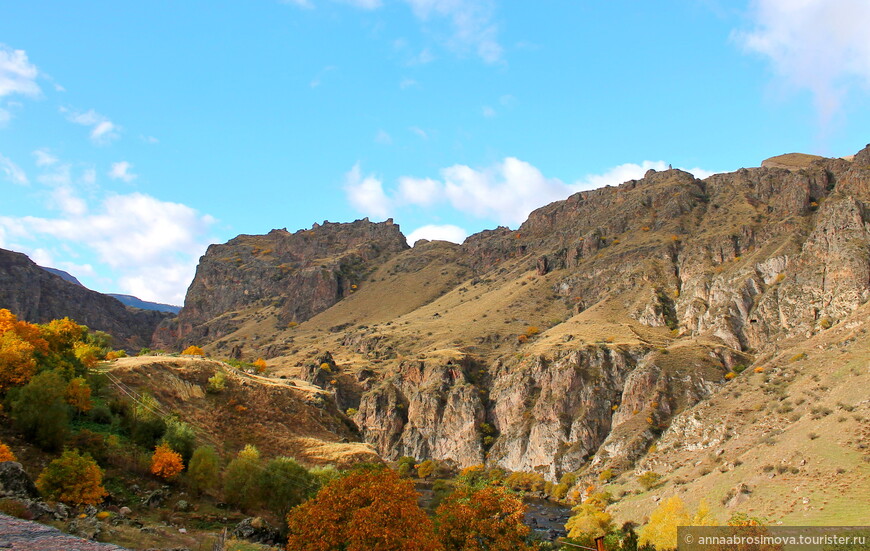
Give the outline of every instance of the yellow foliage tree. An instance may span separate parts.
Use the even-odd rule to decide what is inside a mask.
[[[596,503],[590,503],[586,502],[573,508],[575,514],[569,518],[565,526],[569,537],[577,539],[586,538],[593,539],[597,537],[606,535],[612,527],[612,516]]]
[[[195,345],[192,345],[187,348],[180,354],[185,355],[196,355],[203,356],[204,352],[202,348]]]
[[[94,505],[101,502],[108,493],[102,485],[103,472],[92,458],[88,455],[81,455],[75,450],[68,450],[63,453],[61,457],[51,462],[36,481],[36,486],[46,497],[73,505]]]
[[[648,524],[640,531],[639,544],[651,544],[660,550],[673,549],[677,548],[677,527],[682,526],[713,526],[718,523],[712,516],[706,501],[702,500],[695,515],[691,515],[686,509],[682,500],[677,495],[663,501],[651,515]]]
[[[84,378],[78,377],[71,380],[66,389],[65,398],[68,403],[79,412],[83,413],[92,410],[91,389]]]
[[[18,461],[14,454],[8,446],[4,443],[0,443],[0,462],[13,461]]]
[[[151,463],[151,473],[168,481],[174,479],[183,469],[183,464],[181,455],[173,450],[167,443],[163,442],[155,448]]]
[[[75,342],[73,346],[74,355],[85,367],[89,369],[94,367],[102,356],[102,350],[95,345],[83,342]]]

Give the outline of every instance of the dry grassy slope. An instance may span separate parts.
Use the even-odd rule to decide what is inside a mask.
[[[870,402],[867,391],[870,381],[870,342],[867,323],[870,305],[865,305],[846,321],[805,341],[786,346],[774,356],[760,360],[705,401],[683,413],[662,436],[653,452],[646,456],[633,472],[625,473],[605,488],[617,495],[627,492],[611,509],[618,520],[643,520],[657,505],[656,500],[677,494],[693,509],[703,497],[722,521],[738,510],[790,525],[867,525],[870,521]],[[641,491],[635,476],[649,469],[665,476],[663,484],[647,492]],[[740,484],[746,485],[750,492],[727,504]]]
[[[255,444],[266,457],[283,455],[293,457],[306,464],[336,464],[340,466],[362,461],[379,461],[371,446],[352,441],[358,439],[329,399],[324,399],[320,390],[302,381],[274,379],[243,374],[220,362],[195,358],[146,356],[120,359],[109,364],[109,373],[123,384],[139,393],[147,392],[157,400],[163,413],[175,412],[183,420],[197,427],[203,443],[215,445],[225,455],[230,456],[247,444]],[[226,390],[218,394],[206,394],[207,380],[219,369],[227,374]],[[127,395],[117,386],[115,390],[121,396]]]

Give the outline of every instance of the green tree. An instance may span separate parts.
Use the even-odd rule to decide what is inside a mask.
[[[184,463],[188,464],[192,456],[196,446],[196,435],[193,427],[175,417],[169,417],[166,423],[166,430],[162,438],[169,444],[172,449],[181,454]]]
[[[215,487],[219,476],[219,459],[213,447],[209,446],[200,446],[194,451],[188,465],[187,478],[188,484],[193,492],[197,494],[201,494]]]
[[[27,438],[46,450],[60,450],[68,433],[69,408],[65,400],[67,381],[55,371],[47,371],[33,377],[30,382],[15,393],[12,398],[11,412],[17,426]]]
[[[224,490],[227,502],[235,505],[242,509],[250,510],[260,501],[259,488],[259,475],[261,467],[260,453],[254,445],[247,444],[227,466],[224,476]]]
[[[319,486],[317,479],[293,459],[285,457],[279,457],[269,461],[264,470],[260,473],[259,488],[263,500],[263,504],[280,519],[285,518],[290,509],[304,502],[316,492]]]

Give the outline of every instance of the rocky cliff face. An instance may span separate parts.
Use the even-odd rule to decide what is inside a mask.
[[[401,268],[382,260],[404,249],[397,227],[359,223],[346,231],[376,235],[377,248],[364,238],[343,252],[331,252],[322,239],[295,258],[289,252],[318,235],[273,233],[256,241],[260,248],[271,242],[269,253],[255,252],[247,236],[208,250],[180,318],[181,334],[215,339],[234,324],[224,313],[248,308],[265,313],[269,302],[281,321],[302,321],[293,331],[277,331],[272,340],[293,343],[272,362],[289,375],[302,365],[305,378],[332,391],[340,408],[358,410],[351,416],[363,435],[386,459],[407,455],[453,461],[462,467],[483,462],[513,470],[538,471],[554,481],[564,472],[609,468],[629,470],[679,415],[723,389],[728,379],[796,342],[837,326],[870,299],[870,146],[849,160],[795,157],[701,180],[680,170],[649,171],[643,179],[576,195],[536,210],[516,232],[504,227],[470,236],[461,247],[452,247],[440,266],[425,246],[401,252]],[[375,305],[419,296],[423,288],[439,289],[387,321],[364,313]],[[291,256],[292,276],[285,280],[271,278]],[[330,351],[327,374],[310,361]],[[346,325],[329,312],[352,311],[355,316]],[[470,271],[459,283],[448,279],[464,272],[448,272],[457,264]],[[347,291],[350,282],[359,286],[356,297]],[[331,306],[345,296],[344,310]]]
[[[8,309],[21,319],[36,323],[42,323],[61,318],[68,317],[94,330],[104,331],[116,338],[115,346],[137,351],[143,347],[148,346],[157,325],[171,316],[165,313],[127,308],[117,300],[68,281],[39,267],[23,254],[0,249],[0,308]]]
[[[212,342],[232,332],[240,326],[237,312],[254,307],[271,307],[276,310],[278,323],[283,326],[304,321],[354,292],[361,279],[379,263],[408,247],[399,227],[390,220],[375,224],[366,219],[347,224],[325,223],[292,234],[284,230],[274,230],[266,235],[237,237],[225,244],[211,246],[200,260],[195,277],[187,293],[184,306],[178,318],[160,328],[154,337],[155,346],[173,348],[191,343]]]

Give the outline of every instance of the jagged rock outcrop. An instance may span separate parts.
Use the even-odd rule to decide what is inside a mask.
[[[116,338],[115,346],[137,351],[141,348],[150,344],[152,335],[160,322],[173,316],[165,313],[127,308],[116,299],[67,281],[57,275],[48,272],[34,263],[24,254],[0,249],[0,308],[6,308],[21,319],[34,323],[42,323],[61,318],[68,317],[94,330],[104,331]]]
[[[9,498],[32,499],[37,499],[39,496],[36,486],[30,477],[24,470],[20,463],[12,461],[0,462],[0,497]]]
[[[368,272],[394,254],[408,248],[405,238],[391,219],[381,223],[373,223],[365,219],[346,224],[325,222],[292,234],[284,230],[274,230],[265,235],[241,235],[224,244],[211,245],[201,259],[178,318],[162,326],[154,336],[155,346],[173,348],[190,343],[216,340],[233,331],[240,325],[235,313],[253,306],[272,308],[281,326],[306,320],[331,306],[354,291]]]
[[[870,299],[870,146],[850,160],[789,155],[756,167],[699,179],[681,170],[650,171],[640,180],[577,194],[534,211],[516,231],[503,227],[470,236],[462,245],[445,248],[441,265],[430,242],[403,251],[397,227],[364,230],[395,246],[380,246],[377,254],[361,240],[356,248],[330,250],[327,262],[321,245],[308,250],[287,282],[269,284],[278,254],[249,252],[253,244],[306,240],[306,235],[244,236],[208,251],[189,296],[190,314],[182,313],[179,334],[214,340],[235,327],[234,312],[277,315],[280,322],[309,319],[291,337],[297,350],[280,353],[309,381],[331,392],[339,407],[359,409],[352,417],[364,439],[390,460],[406,455],[452,461],[462,467],[483,462],[512,470],[538,471],[553,481],[562,473],[583,468],[629,470],[672,423],[691,423],[679,415],[713,395],[732,376],[780,347],[836,326]],[[369,321],[356,311],[352,320],[342,319],[330,305],[349,294],[339,281],[360,281],[361,292],[343,305],[367,295],[366,309],[420,295],[422,287],[438,288],[409,308],[390,307],[396,316]],[[357,274],[374,268],[386,258],[398,259],[369,280],[340,278],[343,255],[364,259]],[[427,277],[391,287],[398,274],[425,268]],[[326,322],[309,316],[325,310]]]

